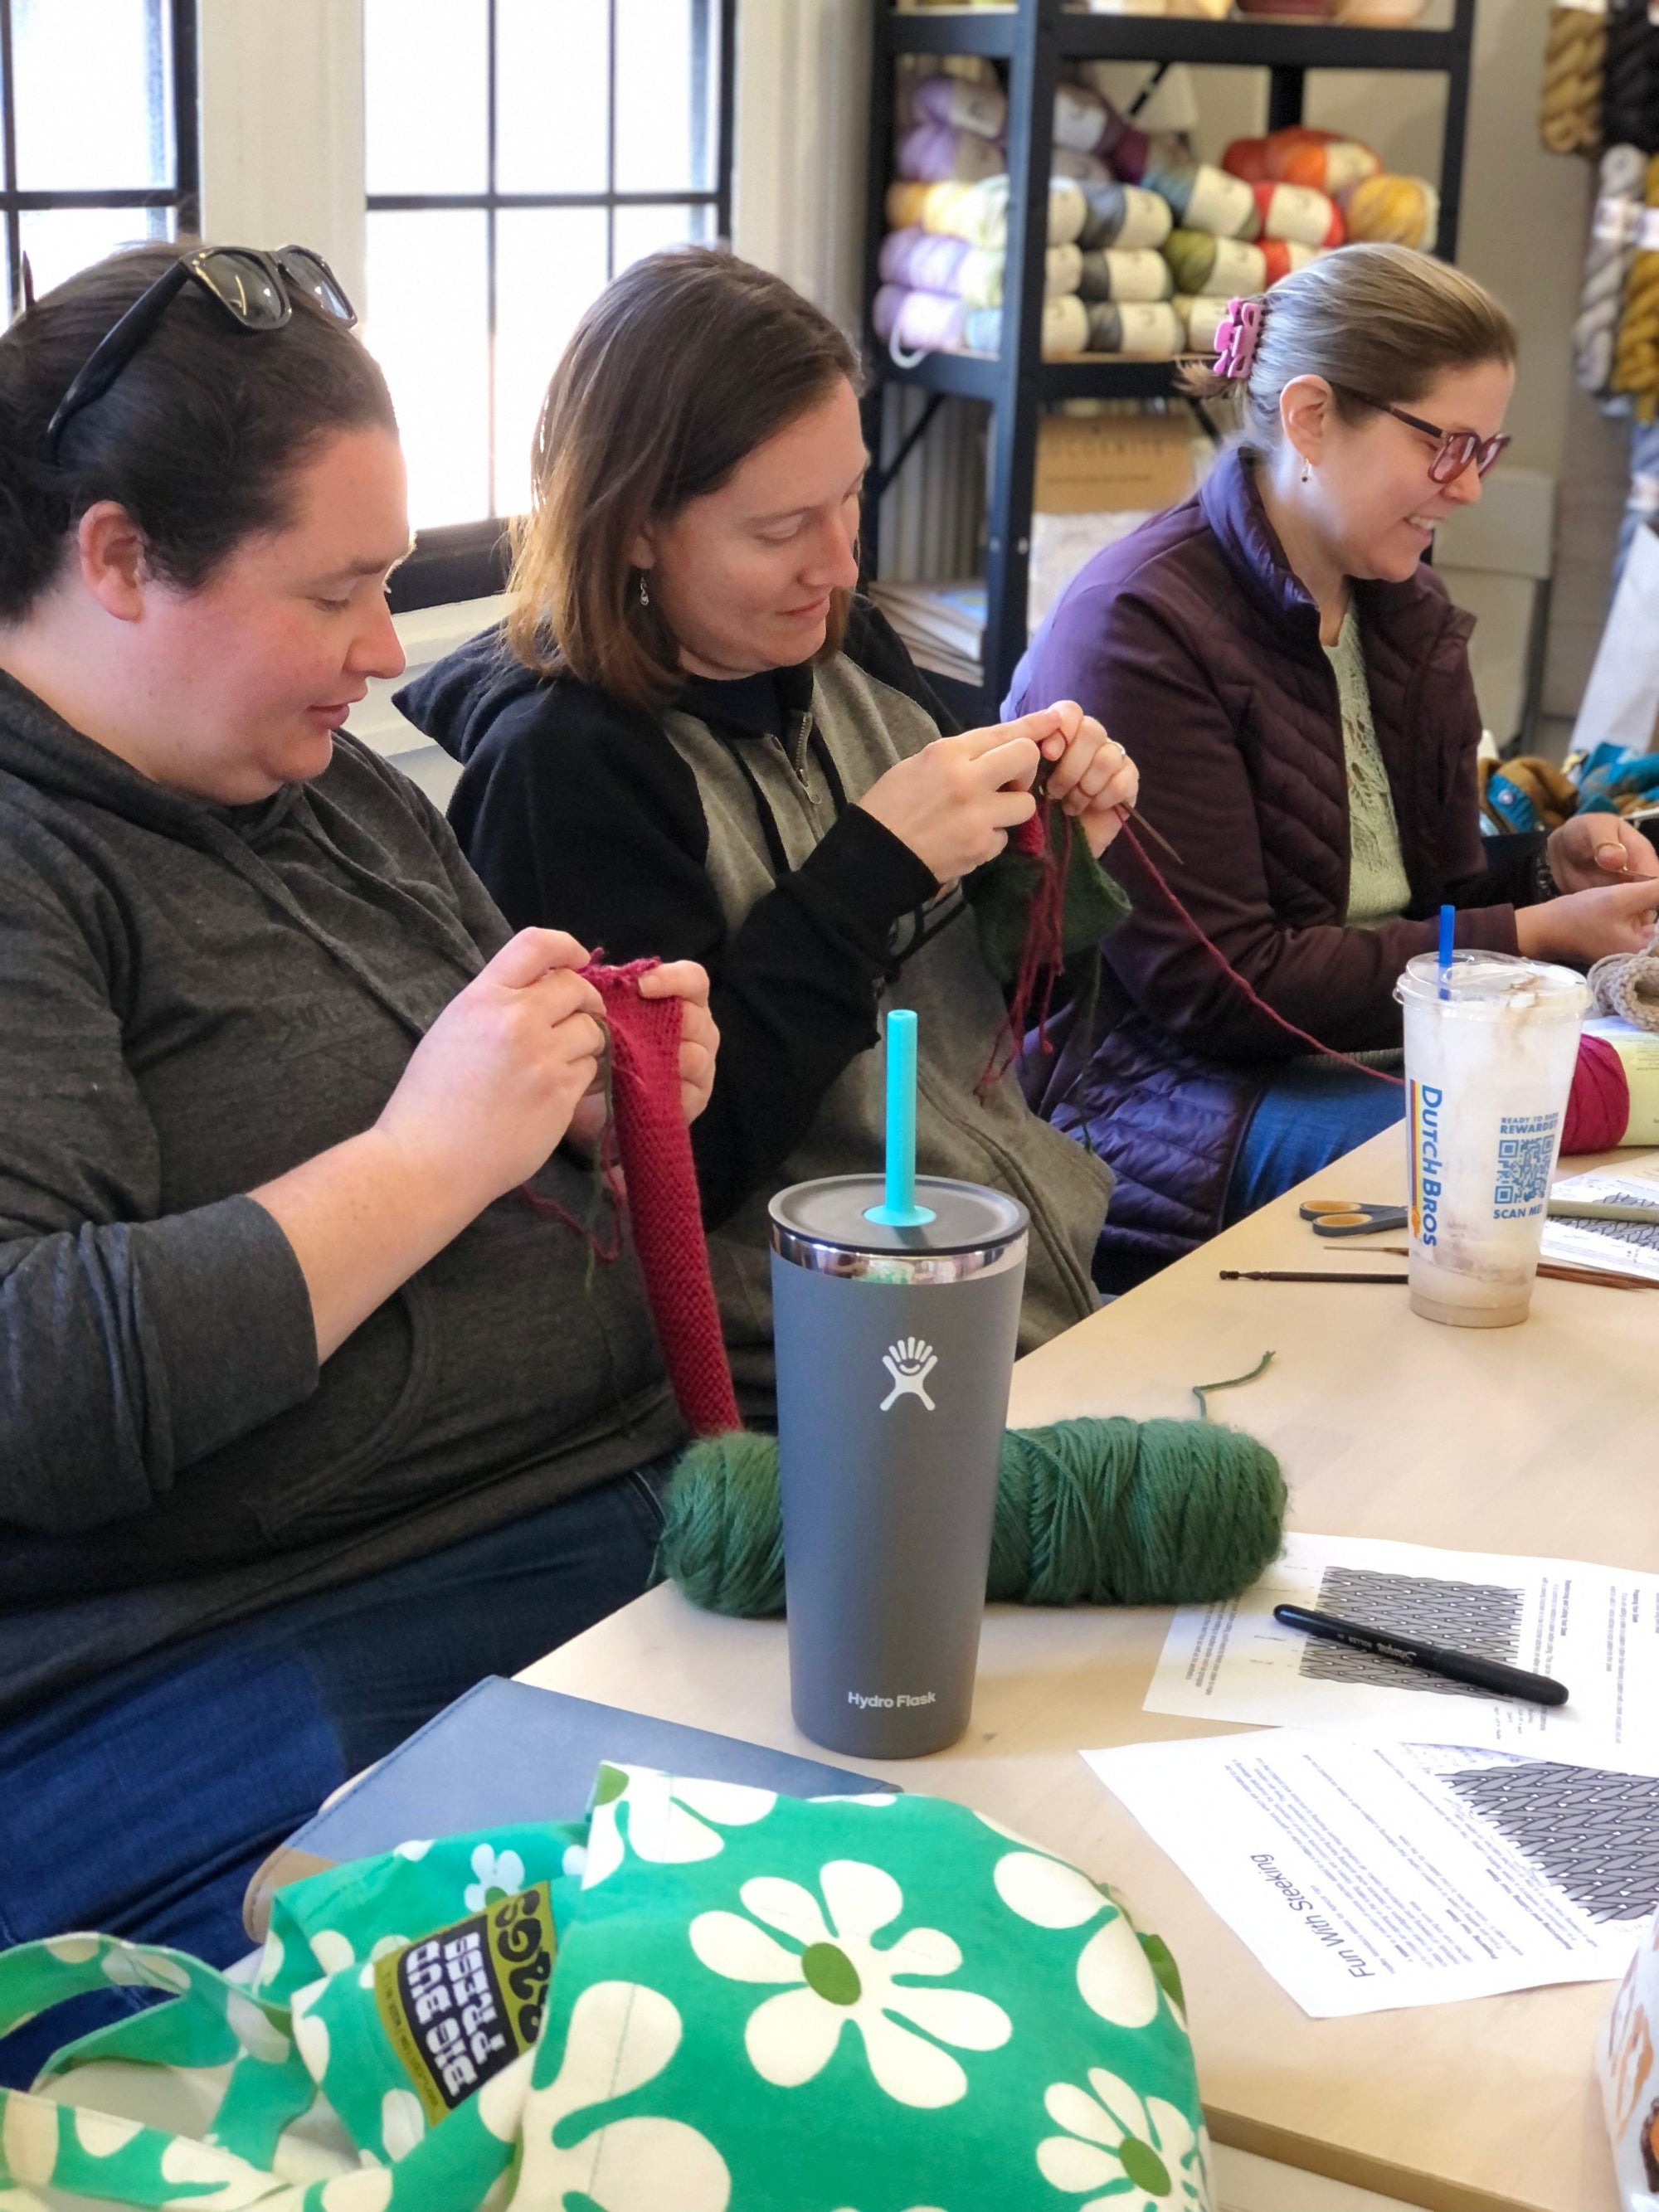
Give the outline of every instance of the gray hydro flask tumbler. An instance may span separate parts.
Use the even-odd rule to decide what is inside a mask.
[[[923,1177],[911,1185],[912,1225],[894,1225],[879,1175],[830,1177],[788,1188],[771,1200],[772,1275],[792,1703],[796,1725],[817,1744],[860,1757],[896,1759],[935,1752],[957,1741],[969,1723],[998,1478],[1025,1267],[1028,1217],[1020,1203],[973,1183]]]

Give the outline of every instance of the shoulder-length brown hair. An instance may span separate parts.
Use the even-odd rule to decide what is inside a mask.
[[[825,398],[840,378],[859,385],[859,362],[847,338],[829,318],[780,278],[720,250],[685,247],[647,256],[621,274],[586,312],[554,373],[534,434],[532,509],[515,528],[507,636],[519,660],[545,675],[568,672],[627,705],[653,711],[671,699],[684,680],[677,642],[657,606],[641,605],[629,550],[644,525],[720,488],[750,452]],[[846,623],[845,593],[835,594],[825,652],[837,648]]]

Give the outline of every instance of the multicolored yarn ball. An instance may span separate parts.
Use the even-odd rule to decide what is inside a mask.
[[[900,179],[931,184],[950,181],[974,183],[1006,172],[1006,160],[1001,146],[975,133],[932,122],[920,124],[899,138],[895,163]]]
[[[1096,92],[1078,84],[1061,82],[1056,89],[1052,135],[1054,147],[1084,155],[1091,155],[1107,150],[1104,144],[1115,119],[1121,121],[1109,104]]]
[[[1635,255],[1645,188],[1646,159],[1637,147],[1623,143],[1610,147],[1601,159],[1598,196],[1592,217],[1577,316],[1573,327],[1575,378],[1580,389],[1595,395],[1607,390],[1626,283]]]
[[[1151,190],[1113,181],[1083,187],[1088,213],[1078,243],[1085,250],[1115,246],[1127,250],[1163,246],[1174,224],[1168,201]]]
[[[1659,416],[1659,222],[1652,215],[1659,206],[1659,154],[1648,159],[1644,187],[1645,209],[1637,250],[1628,272],[1622,313],[1616,338],[1609,390],[1632,397],[1638,422],[1651,424]]]
[[[925,353],[960,350],[969,343],[965,328],[970,312],[958,297],[926,290],[908,290],[896,284],[884,284],[878,289],[872,308],[872,323],[877,337],[886,343],[893,358],[902,366],[911,365]]]
[[[1075,294],[1046,301],[1043,307],[1041,346],[1042,358],[1051,361],[1070,358],[1089,349],[1089,313]],[[1000,352],[1002,313],[1000,308],[969,309],[963,323],[962,344],[969,351],[994,355]]]
[[[1185,161],[1174,164],[1157,163],[1148,167],[1144,182],[1168,201],[1177,226],[1225,238],[1255,238],[1260,233],[1260,216],[1253,191],[1242,181],[1212,164]]]
[[[1558,154],[1595,154],[1602,142],[1602,91],[1608,36],[1608,21],[1604,8],[1593,12],[1582,5],[1557,5],[1551,9],[1544,58],[1540,111],[1540,137],[1546,150]]]
[[[931,122],[996,141],[1001,137],[1007,119],[1007,98],[998,85],[967,82],[952,76],[940,75],[922,79],[911,94],[911,112],[917,122]]]
[[[1109,165],[1100,157],[1057,147],[1053,149],[1051,158],[1051,173],[1085,185],[1103,184],[1112,181],[1112,172]]]
[[[1246,296],[1264,291],[1267,282],[1266,258],[1261,247],[1237,240],[1218,238],[1205,232],[1177,228],[1166,242],[1164,252],[1171,270],[1176,291],[1192,295],[1215,295]]]
[[[1097,302],[1088,307],[1088,350],[1092,353],[1168,357],[1183,350],[1184,327],[1172,304],[1165,301]]]
[[[1358,183],[1342,194],[1340,205],[1347,238],[1352,241],[1400,244],[1427,252],[1434,248],[1439,220],[1439,194],[1434,186],[1423,179],[1383,173]]]
[[[1266,270],[1266,285],[1268,289],[1322,257],[1324,250],[1308,246],[1293,240],[1265,240],[1260,244]]]
[[[1150,248],[1098,250],[1082,254],[1079,280],[1074,288],[1085,301],[1145,301],[1169,299],[1175,287],[1170,265],[1163,254]]]
[[[886,234],[878,257],[878,273],[883,283],[907,289],[921,289],[948,294],[957,291],[957,276],[963,260],[975,250],[965,239],[927,232],[916,224]]]
[[[931,185],[900,181],[889,185],[883,204],[890,231],[918,226],[930,232],[962,237],[973,245],[995,248],[1006,247],[1009,181],[1006,175],[988,179],[975,185],[951,181]],[[1071,180],[1054,179],[1049,183],[1048,245],[1075,243],[1082,230],[1088,209],[1080,187]]]
[[[1382,171],[1383,164],[1375,151],[1361,142],[1294,125],[1262,137],[1236,139],[1228,146],[1221,164],[1228,172],[1255,185],[1265,182],[1286,182],[1314,188],[1334,197]]]
[[[1260,235],[1265,239],[1299,242],[1311,247],[1330,249],[1343,244],[1346,233],[1341,210],[1324,192],[1304,185],[1266,181],[1251,187],[1260,219]]]
[[[1226,296],[1193,296],[1177,294],[1171,303],[1182,326],[1187,346],[1195,353],[1213,354],[1217,349],[1217,332],[1231,303]]]

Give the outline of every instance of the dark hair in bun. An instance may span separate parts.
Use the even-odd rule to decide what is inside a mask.
[[[319,441],[334,432],[377,425],[395,433],[395,416],[380,369],[351,331],[296,294],[289,322],[276,331],[246,333],[193,283],[178,295],[106,394],[70,420],[54,461],[43,454],[45,428],[73,378],[118,318],[189,245],[153,244],[123,251],[73,276],[24,312],[0,337],[0,623],[18,620],[59,574],[68,539],[89,507],[106,499],[121,504],[142,532],[153,571],[183,588],[198,587],[246,538],[288,520],[292,474]]]

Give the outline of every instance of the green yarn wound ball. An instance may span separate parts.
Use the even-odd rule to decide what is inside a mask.
[[[1008,1431],[1004,1438],[987,1595],[993,1601],[1067,1606],[1080,1604],[1159,1605],[1209,1601],[1238,1593],[1256,1580],[1279,1552],[1287,1494],[1277,1459],[1255,1438],[1209,1421],[1076,1419],[1041,1429]],[[784,1612],[785,1585],[776,1438],[736,1431],[696,1443],[679,1461],[668,1492],[658,1565],[698,1606],[727,1614],[758,1618]]]

